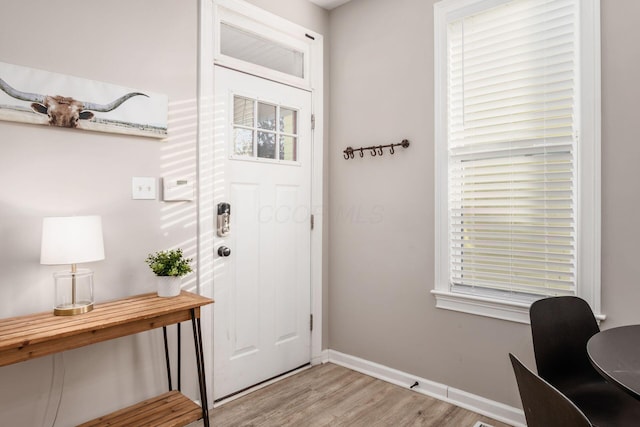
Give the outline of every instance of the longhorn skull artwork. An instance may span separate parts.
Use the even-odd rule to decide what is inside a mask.
[[[48,125],[71,128],[77,128],[79,120],[91,120],[94,116],[94,112],[108,112],[117,108],[123,103],[129,99],[136,96],[149,96],[140,92],[130,92],[107,104],[99,104],[90,102],[80,101],[70,97],[45,95],[17,90],[0,78],[0,89],[10,96],[19,100],[32,102],[31,107],[36,113],[48,115]]]

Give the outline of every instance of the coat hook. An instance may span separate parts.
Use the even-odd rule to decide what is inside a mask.
[[[353,152],[353,148],[351,147],[347,147],[344,151],[344,158],[347,160],[351,158],[352,160],[354,157]]]
[[[403,139],[400,143],[394,143],[383,145],[376,145],[368,146],[364,147],[354,148],[350,146],[343,151],[345,159],[355,159],[355,152],[359,150],[360,158],[364,157],[364,151],[368,149],[372,157],[379,156],[384,156],[384,148],[389,148],[389,152],[391,155],[395,154],[395,146],[401,146],[405,148],[409,147],[410,143],[407,139]]]

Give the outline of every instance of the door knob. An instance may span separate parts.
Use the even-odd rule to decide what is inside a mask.
[[[231,253],[231,249],[225,246],[222,246],[218,248],[217,252],[219,256],[224,257],[228,257]]]

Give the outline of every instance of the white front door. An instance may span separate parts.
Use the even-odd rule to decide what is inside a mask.
[[[214,266],[214,399],[219,399],[310,362],[310,269],[311,93],[303,90],[221,67],[214,66],[215,91],[214,206],[224,212],[224,202],[230,208],[228,233],[218,232],[214,238],[215,257]]]

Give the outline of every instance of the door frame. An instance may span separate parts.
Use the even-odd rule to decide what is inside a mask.
[[[212,173],[215,153],[214,138],[215,129],[214,88],[214,63],[219,63],[232,68],[311,91],[312,101],[311,113],[315,120],[315,126],[311,133],[311,209],[314,216],[314,226],[310,233],[311,245],[310,276],[311,294],[311,311],[313,318],[313,328],[311,332],[311,350],[310,359],[312,364],[321,363],[326,359],[322,350],[323,300],[323,197],[324,115],[323,56],[324,44],[322,35],[241,0],[199,0],[198,97],[197,173],[198,177],[198,230],[197,285],[199,294],[212,298],[214,293],[213,273],[215,220],[213,195],[216,190],[215,178]],[[216,58],[216,11],[218,7],[223,7],[247,20],[270,30],[271,36],[278,35],[290,41],[292,37],[307,45],[309,79],[305,82],[284,81],[275,74],[262,72],[250,64],[239,61],[224,64],[224,59]],[[209,333],[203,333],[204,357],[210,373],[206,379],[210,402],[205,403],[213,408],[213,321],[213,307],[209,306],[202,309],[202,321]]]

